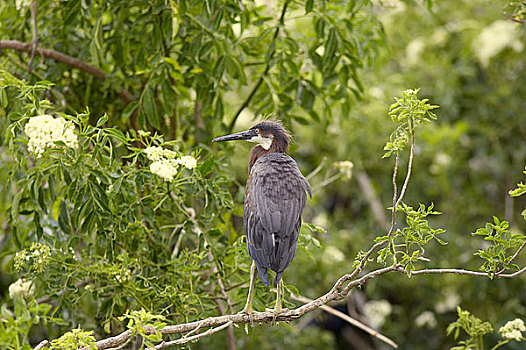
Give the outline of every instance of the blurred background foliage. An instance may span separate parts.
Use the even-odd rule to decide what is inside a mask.
[[[1,255],[0,296],[6,320],[13,305],[7,287],[21,276],[35,280],[36,292],[27,309],[49,315],[35,300],[53,305],[47,325],[26,326],[31,343],[53,338],[79,325],[102,338],[125,327],[117,318],[129,310],[145,309],[165,315],[174,323],[240,310],[245,298],[250,261],[244,247],[241,215],[249,145],[209,145],[212,137],[252,126],[261,115],[274,114],[295,134],[291,152],[314,189],[314,199],[308,203],[304,220],[326,229],[325,233],[305,225],[297,256],[283,277],[289,289],[312,299],[326,292],[340,275],[350,272],[356,253],[369,247],[377,235],[385,235],[392,196],[392,159],[382,160],[383,147],[393,128],[387,116],[389,104],[407,88],[420,88],[420,94],[439,107],[437,121],[418,132],[414,171],[405,200],[408,205],[432,204],[442,215],[430,218],[431,226],[444,228],[447,246],[432,244],[426,249],[427,266],[478,269],[483,262],[472,254],[485,244],[470,234],[495,216],[509,221],[514,232],[524,232],[524,198],[512,199],[507,193],[524,177],[526,128],[525,42],[523,2],[481,0],[411,1],[230,1],[224,0],[76,1],[38,0],[38,46],[67,54],[101,70],[94,75],[37,54],[28,73],[30,54],[4,48],[0,57],[0,68],[31,84],[46,80],[54,84],[23,99],[15,86],[2,89],[0,182]],[[457,304],[498,327],[514,317],[526,317],[523,277],[510,280],[492,280],[450,275],[407,278],[395,273],[370,282],[337,307],[370,323],[406,349],[444,349],[455,343],[444,331],[456,318]],[[236,346],[243,349],[383,348],[363,334],[317,311],[294,323],[251,328],[248,337],[241,328],[234,331]],[[25,119],[43,112],[70,114],[85,142],[73,153],[52,152],[38,161],[26,153],[23,126]],[[168,184],[151,174],[141,150],[149,141],[187,155],[200,149],[198,168],[184,174],[182,183]],[[33,35],[30,1],[4,2],[0,8],[0,39],[31,42]],[[14,255],[37,241],[52,248],[52,258],[43,271],[14,271]],[[190,348],[227,347],[226,331],[201,340]],[[255,307],[262,310],[275,296],[258,282]],[[151,132],[145,139],[137,134],[138,129]],[[520,256],[517,262],[522,267],[526,260]],[[518,349],[512,342],[505,348]]]

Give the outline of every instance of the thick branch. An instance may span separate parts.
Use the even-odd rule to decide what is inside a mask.
[[[101,70],[79,59],[67,55],[52,49],[45,49],[40,47],[36,47],[35,52],[36,55],[40,55],[68,65],[88,73],[100,80],[104,81],[107,77],[105,73]],[[11,49],[23,52],[31,53],[33,49],[33,43],[25,43],[15,40],[2,40],[0,43],[0,49]],[[128,103],[133,100],[130,94],[126,90],[122,89],[117,93],[124,102]]]
[[[354,288],[362,285],[369,280],[378,276],[394,271],[406,274],[404,267],[400,265],[395,265],[382,268],[372,271],[357,279],[350,281],[345,288],[336,288],[337,285],[341,285],[350,279],[351,274],[347,274],[341,277],[330,291],[316,299],[297,308],[283,312],[276,317],[272,311],[264,312],[254,312],[252,319],[244,313],[212,317],[188,323],[167,326],[162,329],[158,330],[161,334],[177,334],[190,332],[193,333],[201,329],[215,327],[204,332],[196,335],[196,339],[214,333],[231,325],[236,324],[259,323],[270,323],[276,321],[291,321],[300,318],[305,314],[321,307],[334,300],[340,300],[346,297],[350,292]],[[434,274],[451,274],[472,276],[479,277],[488,277],[487,273],[462,269],[434,269],[415,270],[410,274],[414,276]],[[132,332],[128,330],[116,336],[98,341],[94,344],[99,349],[108,349],[120,345],[127,341],[133,336]],[[497,275],[498,278],[513,278],[522,273],[526,272],[526,266],[524,268],[514,273]],[[186,343],[186,339],[192,338],[187,335],[177,340],[178,344]],[[164,342],[165,345],[170,342]]]

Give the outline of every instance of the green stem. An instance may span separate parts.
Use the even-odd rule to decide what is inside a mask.
[[[493,347],[492,346],[491,350],[495,350],[502,346],[502,345],[506,344],[510,342],[509,338],[508,340],[500,341]]]

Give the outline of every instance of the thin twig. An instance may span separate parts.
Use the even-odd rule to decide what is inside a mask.
[[[276,49],[274,49],[270,56],[265,68],[260,78],[252,90],[247,98],[240,107],[237,111],[229,125],[228,129],[231,133],[233,129],[238,118],[241,113],[249,104],[262,84],[266,75],[267,75],[270,69],[273,59],[275,55]],[[276,27],[272,41],[274,45],[279,34],[280,28],[284,27],[284,19],[285,15],[289,2],[290,1],[285,1],[282,10],[278,26]]]
[[[411,135],[411,143],[409,159],[407,172],[406,177],[404,181],[403,186],[397,201],[394,209],[396,210],[397,208],[400,204],[405,194],[410,177],[411,173],[414,154],[415,140],[414,131]]]
[[[508,261],[508,266],[515,259],[524,248],[526,245],[526,239],[521,246],[519,248],[514,254],[511,258],[509,262]],[[497,276],[503,273],[507,268],[503,268],[498,272],[496,273],[496,277]]]
[[[185,338],[181,338],[176,340],[165,342],[163,342],[153,348],[157,349],[161,349],[166,348],[170,346],[184,344],[191,341],[207,336],[208,336],[219,331],[232,325],[234,323],[230,321],[220,326],[213,328],[210,329],[202,333],[189,337]]]
[[[394,348],[398,348],[397,344],[389,338],[381,334],[375,330],[348,315],[337,310],[327,305],[323,305],[319,307],[328,313],[340,318],[344,320],[354,326],[360,329],[386,343]],[[313,300],[300,295],[296,295],[292,294],[290,298],[306,303],[312,302]]]
[[[489,277],[488,273],[476,271],[467,270],[463,269],[424,269],[420,270],[415,270],[411,272],[411,276],[416,275],[445,274],[452,274],[473,276],[480,277]],[[496,275],[493,277],[506,278],[512,278],[525,272],[526,272],[526,266],[520,270],[513,273]],[[399,266],[395,269],[399,272],[406,273],[406,270]]]
[[[41,341],[34,349],[35,350],[39,350],[49,347],[50,344],[49,341],[45,340]]]
[[[351,280],[355,278],[364,268],[366,263],[374,251],[387,243],[385,242],[378,242],[371,246],[360,261],[358,265],[353,272],[349,275],[347,279],[342,280],[342,277],[336,284],[334,288],[342,288],[343,284],[346,280]],[[388,234],[390,238],[394,230],[396,222],[396,214],[397,186],[396,179],[398,171],[399,165],[399,155],[397,152],[396,156],[395,161],[392,180],[393,184],[393,199],[392,216],[391,225]]]
[[[74,287],[78,289],[83,287],[89,284],[94,282],[94,279],[87,279],[89,280],[82,281],[75,284],[74,283]],[[36,300],[37,304],[44,303],[51,301],[51,296],[47,295],[49,296],[44,296]],[[66,291],[68,290],[64,289],[55,294],[54,296],[61,296],[66,293]]]
[[[37,13],[38,15],[37,1],[35,0],[31,0],[29,7],[30,9],[31,14],[33,35],[32,40],[32,50],[27,72],[28,74],[31,72],[31,68],[34,58],[37,46],[38,46],[38,42],[37,21]]]
[[[397,199],[397,184],[396,179],[398,171],[399,165],[399,155],[397,152],[395,159],[395,163],[392,180],[393,186],[393,192],[392,209],[392,213],[391,224],[388,235],[390,238],[392,234],[393,233],[396,222],[396,215],[397,207],[396,203]]]
[[[402,189],[399,196],[397,198],[397,187],[396,178],[399,166],[399,154],[397,153],[396,155],[392,181],[393,183],[393,199],[392,216],[391,225],[388,233],[388,237],[391,238],[395,228],[396,222],[396,215],[398,206],[402,200],[405,194],[406,189],[410,178],[414,154],[414,150],[415,140],[414,131],[411,134],[411,143],[407,174],[406,175]],[[359,264],[350,276],[348,280],[354,279],[364,268],[366,263],[374,251],[379,248],[386,244],[389,241],[382,241],[374,244],[365,254],[361,260]],[[341,289],[343,283],[337,286]]]
[[[197,332],[197,331],[201,329],[202,324],[199,324],[198,326],[183,336],[182,338],[186,338],[192,334]]]
[[[516,18],[510,15],[505,12],[503,12],[506,17],[514,22],[522,24],[524,24],[526,21],[523,19]]]
[[[359,185],[367,201],[376,220],[384,230],[389,230],[389,224],[385,214],[385,210],[374,188],[369,176],[365,170],[361,170],[357,172],[356,176]]]
[[[340,175],[342,174],[336,174],[323,181],[316,186],[312,189],[312,192],[315,192],[324,187],[330,184],[335,181],[342,176]]]
[[[319,173],[325,164],[325,163],[327,159],[326,157],[323,157],[318,166],[310,173],[306,176],[306,179],[309,180],[314,177],[317,173]]]

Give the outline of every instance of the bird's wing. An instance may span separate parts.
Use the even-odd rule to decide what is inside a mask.
[[[301,215],[306,204],[306,191],[310,193],[310,188],[306,179],[302,176],[293,159],[286,155],[273,153],[260,158],[252,167],[247,188],[245,211],[245,226],[248,238],[249,252],[257,263],[277,271],[281,271],[286,268],[294,256],[301,223]]]

